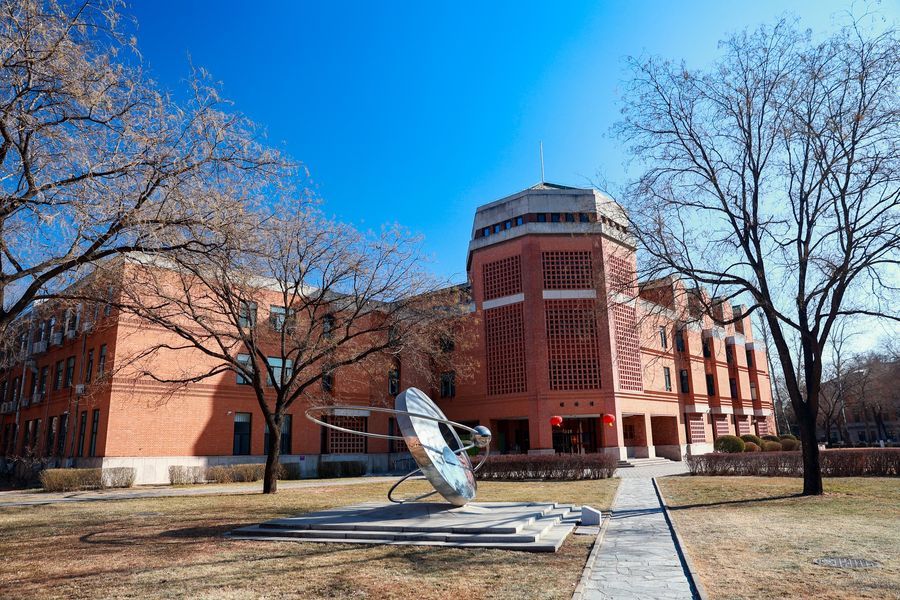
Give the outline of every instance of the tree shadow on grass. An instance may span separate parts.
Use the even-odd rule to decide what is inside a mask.
[[[750,505],[780,500],[802,498],[802,493],[795,493],[793,494],[781,495],[762,498],[758,498],[735,500],[726,500],[713,502],[678,505],[667,504],[667,508],[671,511],[710,507],[733,505]]]

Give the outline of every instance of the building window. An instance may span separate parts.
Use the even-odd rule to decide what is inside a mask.
[[[733,347],[729,345],[726,345],[726,362],[728,363],[732,363],[733,361]]]
[[[388,392],[390,396],[397,396],[400,392],[400,364],[396,364],[388,373]]]
[[[499,224],[495,224],[493,227],[493,232],[496,233],[500,233],[501,231],[501,225]]]
[[[482,233],[483,237],[487,237],[490,235],[491,231],[489,227],[485,227],[484,229],[483,227]]]
[[[273,305],[270,308],[269,324],[272,329],[279,332],[286,332],[290,333],[294,328],[295,316],[295,310]]]
[[[737,383],[735,378],[729,378],[729,382],[731,397],[735,399],[738,398],[738,390]]]
[[[681,393],[689,393],[689,383],[688,370],[682,369],[679,373],[679,384]]]
[[[706,380],[707,396],[715,396],[715,391],[714,376],[711,374],[706,374]]]
[[[257,320],[257,304],[254,302],[241,301],[239,307],[238,324],[241,329],[251,329],[255,327]]]
[[[586,213],[580,213],[579,216],[579,222],[584,223],[588,223],[590,222],[589,215]]]
[[[559,223],[560,221],[560,213],[551,213],[551,222],[554,223]]]
[[[333,454],[361,454],[366,452],[366,437],[342,431],[331,429],[325,429],[325,444],[324,453]],[[355,431],[367,432],[367,418],[350,416],[330,416],[327,421],[336,426]]]
[[[292,374],[293,361],[290,359],[284,359],[276,357],[267,357],[267,361],[271,374],[267,372],[267,385],[272,387],[276,380],[279,386],[283,386],[290,381]]]
[[[233,455],[250,455],[251,431],[251,413],[236,412],[234,418],[233,451]]]
[[[755,383],[754,382],[750,382],[750,392],[751,400],[756,401],[758,398],[757,388]]]
[[[93,370],[94,362],[94,350],[92,349],[88,351],[85,369],[85,383],[90,383],[92,379]]]
[[[327,393],[330,393],[334,391],[334,374],[332,369],[328,368],[323,372],[321,380],[322,390]]]
[[[62,387],[64,368],[64,362],[60,360],[56,363],[55,367],[55,371],[53,389],[56,390],[60,390]]]
[[[76,456],[80,457],[83,456],[85,435],[86,435],[87,423],[87,411],[82,411],[80,418],[80,424],[77,444],[76,451]]]
[[[546,214],[544,213],[538,213],[536,216],[536,221],[541,223],[545,223],[547,220]]]
[[[335,326],[335,319],[333,315],[328,314],[323,317],[323,323],[322,334],[324,338],[329,339],[333,337]]]
[[[282,419],[280,440],[279,447],[279,454],[284,455],[292,454],[292,416],[286,413]],[[269,444],[271,443],[270,436],[270,430],[267,422],[266,424],[264,438],[264,450],[267,455],[270,449]]]
[[[685,352],[685,347],[684,334],[682,330],[675,331],[675,347],[677,352]]]
[[[506,220],[504,223],[504,229],[511,229],[512,227],[512,221],[510,220]]]
[[[753,357],[753,351],[750,349],[745,350],[747,366],[751,368],[754,364]]]
[[[455,372],[452,371],[441,373],[440,388],[440,398],[451,398],[455,397]]]
[[[44,398],[46,394],[47,388],[47,384],[49,372],[49,366],[45,366],[41,368],[39,382],[38,386],[37,393],[40,398]]]
[[[105,366],[107,357],[107,346],[108,345],[104,344],[100,346],[98,362],[97,371],[98,377],[103,375],[105,370]]]
[[[99,429],[100,409],[94,409],[92,415],[91,435],[90,439],[89,452],[90,457],[96,456],[96,450],[98,431]]]
[[[68,413],[64,413],[60,416],[59,427],[59,431],[57,437],[57,442],[56,455],[60,456],[64,456],[65,444],[67,435]]]
[[[663,367],[664,381],[666,391],[672,391],[672,385],[670,367]]]
[[[442,353],[449,353],[455,351],[455,342],[454,338],[448,335],[440,335],[439,346]]]
[[[711,350],[710,343],[708,339],[704,339],[702,342],[702,350],[704,358],[711,358]]]
[[[39,376],[39,372],[33,372],[31,376],[31,386],[29,390],[29,394],[31,398],[32,403],[40,402],[40,397],[38,396]]]
[[[660,339],[661,349],[668,349],[668,344],[666,330],[665,326],[660,326],[658,329]]]
[[[13,380],[12,397],[13,404],[19,400],[20,388],[20,384],[21,380],[18,376]]]
[[[52,455],[55,448],[55,437],[58,431],[59,423],[59,416],[54,416],[49,419],[45,447],[45,455],[48,456]]]
[[[515,222],[516,226],[520,226],[524,224],[524,217],[522,216],[518,216],[517,218],[516,216]]]
[[[72,385],[74,377],[75,367],[75,357],[71,356],[66,360],[65,375],[63,386],[64,388],[68,388]]]
[[[251,356],[248,354],[238,354],[235,361],[238,363],[239,367],[245,369],[247,373],[252,372],[252,367]],[[250,385],[251,381],[245,374],[240,371],[238,371],[236,375],[236,383],[239,385]]]
[[[565,216],[565,221],[567,222],[571,222],[571,223],[575,222],[575,215],[571,213],[566,213]]]

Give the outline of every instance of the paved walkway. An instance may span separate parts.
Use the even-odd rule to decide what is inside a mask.
[[[617,475],[622,479],[609,524],[594,564],[584,588],[583,599],[598,599],[647,600],[658,599],[675,600],[695,598],[689,579],[678,554],[673,537],[653,486],[652,477],[685,472],[683,462],[670,465],[619,469]]]
[[[0,492],[0,508],[76,502],[91,502],[96,501],[225,494],[246,494],[261,493],[262,482],[241,484],[211,484],[181,487],[161,486],[142,486],[134,488],[81,491],[60,493],[48,493],[32,490],[16,490]],[[321,480],[279,481],[278,490],[284,490],[331,486],[339,486],[394,482],[397,477],[360,477],[343,479]]]

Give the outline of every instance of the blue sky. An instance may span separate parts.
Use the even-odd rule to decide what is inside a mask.
[[[600,172],[607,181],[622,182],[625,157],[608,131],[619,115],[619,90],[626,76],[625,57],[653,54],[703,67],[717,54],[717,42],[732,31],[771,22],[788,10],[815,32],[827,32],[852,4],[822,0],[786,3],[774,1],[732,2],[417,2],[195,2],[156,0],[133,3],[126,11],[138,19],[138,43],[154,77],[167,89],[176,89],[188,72],[188,59],[210,71],[239,110],[265,127],[271,143],[305,164],[328,213],[367,228],[395,221],[424,236],[434,272],[457,283],[465,279],[465,255],[475,207],[532,185],[540,179],[538,144],[543,139],[547,181],[588,186]],[[898,3],[890,1],[876,8],[893,21],[899,16]]]

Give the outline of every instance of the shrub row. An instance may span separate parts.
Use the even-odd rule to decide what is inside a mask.
[[[606,454],[557,454],[553,455],[491,455],[478,473],[478,479],[505,480],[509,481],[532,480],[555,480],[559,481],[593,479],[602,479],[612,477],[616,470],[618,462],[617,458]]]
[[[265,474],[265,463],[261,463],[224,465],[207,467],[195,466],[169,466],[169,480],[171,485],[185,485],[209,483],[226,483],[259,481],[263,479]],[[300,464],[294,463],[279,464],[277,478],[281,480],[291,480],[300,479]]]
[[[363,461],[323,461],[319,463],[318,472],[318,477],[323,478],[356,477],[365,475],[367,471],[367,463]]]
[[[802,454],[792,450],[791,452],[771,452],[734,454],[716,453],[688,456],[687,463],[692,475],[729,476],[781,476],[794,477],[803,475]],[[820,453],[823,477],[845,477],[866,476],[889,477],[900,475],[900,449],[854,449],[850,450],[825,450]]]
[[[136,475],[135,469],[123,467],[102,469],[98,468],[84,469],[76,468],[54,469],[44,469],[38,477],[44,490],[48,492],[60,492],[109,488],[125,488],[133,486]]]

